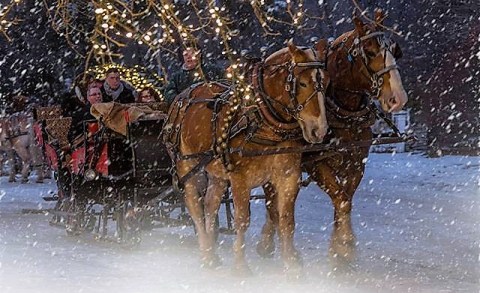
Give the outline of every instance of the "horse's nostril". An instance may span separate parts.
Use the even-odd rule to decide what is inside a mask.
[[[390,98],[389,102],[393,105],[395,105],[397,102],[397,100],[395,96],[391,97],[393,98]]]
[[[323,139],[324,135],[324,133],[321,128],[313,128],[311,131],[311,137],[314,143],[315,142],[319,142]]]
[[[316,138],[316,128],[313,128],[311,131],[311,136],[312,138]]]

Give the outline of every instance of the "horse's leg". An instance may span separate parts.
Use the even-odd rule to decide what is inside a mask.
[[[355,247],[355,236],[352,227],[351,220],[352,198],[352,194],[348,193],[344,185],[341,181],[344,178],[339,178],[333,168],[325,162],[320,162],[310,174],[321,188],[330,196],[334,207],[334,222],[329,251],[330,261],[334,267],[343,269],[348,267],[348,265],[354,261],[356,256]]]
[[[52,170],[49,164],[45,162],[46,158],[44,157],[42,157],[43,164],[43,170],[44,178],[47,179],[52,179]]]
[[[196,176],[194,176],[186,182],[184,187],[185,197],[185,203],[194,224],[198,239],[199,247],[203,264],[207,266],[214,263],[215,258],[209,244],[208,237],[206,233],[204,214],[203,201],[200,191],[196,183]]]
[[[203,265],[208,266],[215,263],[215,258],[216,259],[210,246],[205,226],[204,210],[204,206],[201,191],[200,183],[204,174],[198,173],[185,182],[184,187],[185,204],[188,210],[190,216],[194,224],[198,239],[201,256]],[[195,167],[196,162],[179,161],[177,165],[178,176],[181,178],[186,175],[189,171]]]
[[[26,183],[28,182],[28,178],[31,166],[31,162],[32,160],[31,155],[28,149],[22,145],[20,144],[22,143],[18,142],[14,145],[15,152],[17,153],[20,158],[22,162],[22,170],[21,175],[22,173],[22,178],[21,183]]]
[[[7,151],[7,161],[9,161],[10,169],[9,180],[7,181],[11,182],[15,182],[16,180],[16,172],[15,153],[13,149],[11,149]]]
[[[5,174],[3,168],[4,168],[5,160],[4,154],[2,150],[0,153],[0,176],[4,176]]]
[[[38,145],[34,143],[30,148],[30,151],[32,155],[33,166],[34,165],[36,169],[37,175],[36,183],[43,183],[44,181],[44,175],[43,162],[41,149]]]
[[[251,188],[245,183],[245,179],[240,176],[231,176],[230,181],[234,207],[234,222],[236,233],[236,237],[233,248],[234,254],[234,273],[237,275],[252,275],[245,258],[245,235],[250,223],[250,211],[249,207],[250,193]]]
[[[30,173],[31,167],[31,161],[27,160],[28,161],[24,161],[22,158],[22,173],[21,171],[22,176],[21,183],[27,183],[29,179],[29,177],[28,179]]]
[[[278,219],[278,230],[281,247],[281,252],[285,267],[288,273],[297,275],[300,274],[301,268],[301,258],[294,245],[294,240],[293,242],[295,223],[294,215],[295,203],[299,189],[299,181],[301,174],[300,170],[289,169],[284,172],[272,176],[271,183],[275,188],[277,196],[276,203],[277,203]]]
[[[273,256],[275,249],[275,241],[274,243],[275,230],[278,225],[278,215],[276,199],[276,192],[272,184],[268,183],[262,186],[265,194],[265,202],[267,211],[266,216],[266,221],[262,229],[261,238],[257,245],[257,252],[260,256],[269,258]]]
[[[206,193],[204,200],[204,205],[205,223],[208,245],[207,249],[211,250],[214,258],[211,260],[215,262],[209,265],[211,266],[216,266],[220,265],[220,261],[218,257],[215,253],[217,227],[216,226],[216,219],[221,202],[222,198],[228,187],[228,182],[220,178],[209,176],[208,181],[208,185]]]

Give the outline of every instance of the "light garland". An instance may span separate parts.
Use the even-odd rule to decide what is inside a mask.
[[[229,75],[241,92],[247,87],[244,80],[242,69],[244,65],[239,62],[238,52],[230,46],[232,39],[238,36],[238,31],[230,29],[233,24],[228,14],[225,6],[219,5],[213,0],[191,0],[183,6],[178,6],[170,0],[146,0],[137,2],[120,0],[91,0],[86,7],[79,8],[76,0],[43,0],[43,5],[53,28],[66,39],[69,45],[79,54],[85,58],[85,71],[91,63],[104,64],[112,64],[123,57],[119,50],[134,42],[146,47],[153,52],[165,52],[176,56],[176,51],[171,49],[172,45],[177,43],[185,47],[189,44],[196,44],[197,36],[201,33],[203,38],[219,42],[223,48],[222,56],[229,61],[232,69]],[[290,17],[290,22],[274,18],[272,14],[272,6],[267,5],[265,0],[251,0],[245,3],[251,6],[258,21],[266,36],[281,34],[273,29],[272,23],[281,23],[300,29],[306,17],[304,0],[293,1],[287,0],[284,13]],[[6,17],[2,10],[0,17],[0,32],[4,33],[13,23],[1,23]],[[92,26],[79,26],[79,20],[89,18],[92,22]],[[84,42],[81,38],[87,36],[89,45],[87,49],[78,46]],[[12,0],[8,6],[8,12],[21,0]],[[191,13],[182,19],[182,12],[190,9]]]
[[[10,27],[14,25],[19,23],[19,19],[16,18],[16,17],[12,19],[10,14],[13,8],[20,4],[22,0],[11,0],[10,3],[4,6],[0,5],[0,32],[8,41],[12,41],[11,40],[7,32]]]

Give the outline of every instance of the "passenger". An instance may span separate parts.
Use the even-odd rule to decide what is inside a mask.
[[[166,85],[164,94],[166,102],[170,104],[178,94],[189,87],[193,84],[204,80],[209,81],[218,80],[224,78],[224,70],[216,66],[209,64],[203,64],[201,58],[201,52],[196,50],[192,47],[187,47],[183,52],[183,60],[184,62],[182,68],[176,72],[172,74],[167,85]]]
[[[142,88],[138,97],[138,102],[141,103],[148,103],[153,102],[160,101],[160,98],[157,92],[151,87],[147,87],[149,86]]]
[[[136,91],[131,85],[124,81],[120,77],[120,72],[118,68],[109,68],[106,73],[106,78],[102,88],[103,98],[103,102],[115,102],[124,104],[127,103],[134,103],[136,99],[137,95]]]
[[[92,87],[96,87],[101,89],[104,83],[104,81],[96,78],[94,78],[90,80],[87,86],[87,91],[91,89]]]
[[[103,81],[96,78],[93,73],[86,73],[84,74],[80,74],[75,80],[74,85],[74,91],[75,95],[81,103],[84,106],[87,102],[87,98],[86,100],[88,90],[92,87],[100,87],[100,89],[103,85]],[[65,99],[62,100],[66,103]]]
[[[70,129],[68,135],[68,140],[75,145],[74,142],[79,135],[83,134],[83,122],[87,120],[93,120],[96,118],[90,113],[90,109],[93,104],[100,103],[103,101],[101,89],[97,87],[93,87],[89,89],[87,97],[87,104],[72,114],[72,121]]]

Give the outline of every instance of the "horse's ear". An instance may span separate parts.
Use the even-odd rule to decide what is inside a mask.
[[[355,26],[355,30],[360,34],[358,35],[364,35],[364,24],[361,19],[357,16],[353,16],[352,21],[353,22]]]
[[[287,44],[288,48],[293,60],[297,62],[301,59],[303,55],[304,55],[302,50],[297,47],[293,42],[293,39],[290,39]]]
[[[383,24],[383,22],[386,17],[386,13],[380,8],[376,8],[375,11],[375,20],[376,24],[384,25]]]
[[[320,57],[321,61],[325,61],[327,53],[328,53],[328,41],[325,39],[320,39],[314,46],[315,50],[318,54]]]
[[[290,39],[287,43],[287,45],[289,49],[290,53],[294,54],[295,53],[299,51],[299,50],[295,44],[293,43],[293,39]]]
[[[391,49],[393,56],[395,59],[399,59],[403,57],[403,53],[400,46],[399,47],[398,43],[393,43]]]

